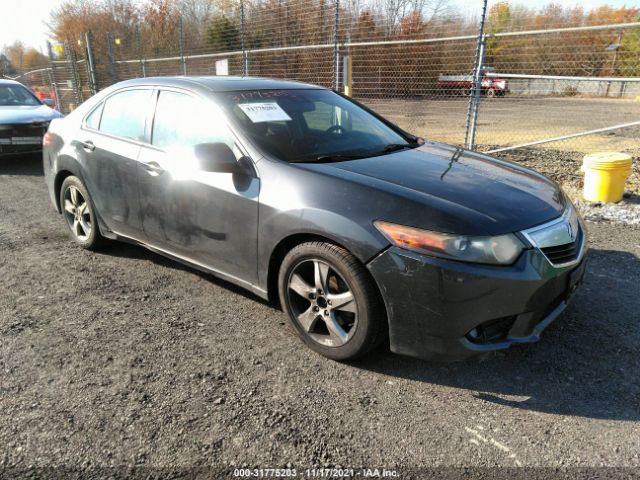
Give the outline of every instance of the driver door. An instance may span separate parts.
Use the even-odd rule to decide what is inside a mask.
[[[143,228],[149,244],[181,258],[208,268],[252,283],[256,281],[256,270],[259,180],[256,175],[249,175],[200,171],[191,158],[191,148],[197,144],[223,142],[230,146],[238,159],[246,156],[225,121],[224,115],[212,102],[183,91],[163,89],[157,92],[157,100],[151,134],[151,145],[141,147],[138,168],[139,193]]]

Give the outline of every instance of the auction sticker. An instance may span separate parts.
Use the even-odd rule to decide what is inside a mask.
[[[263,102],[257,103],[246,103],[238,104],[238,106],[249,118],[254,123],[284,121],[291,121],[291,119],[287,113],[275,102]]]

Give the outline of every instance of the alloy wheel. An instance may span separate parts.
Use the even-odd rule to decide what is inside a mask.
[[[66,220],[74,236],[79,240],[84,242],[90,237],[92,228],[92,217],[89,203],[82,194],[79,189],[72,185],[65,190],[63,198],[64,204],[63,206]]]
[[[331,347],[339,347],[345,344],[352,338],[356,331],[358,323],[358,315],[357,304],[351,288],[340,274],[325,261],[318,259],[305,259],[297,264],[290,272],[287,283],[287,298],[293,315],[300,326],[309,337],[319,344]]]

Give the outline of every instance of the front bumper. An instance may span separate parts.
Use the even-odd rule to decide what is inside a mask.
[[[0,157],[7,156],[24,155],[37,153],[42,151],[42,144],[17,145],[4,145],[0,144]]]
[[[42,151],[42,139],[47,130],[50,120],[45,121],[36,121],[28,123],[4,124],[0,125],[0,156],[26,154]]]
[[[397,353],[423,358],[449,361],[460,360],[480,353],[507,348],[514,344],[539,341],[541,332],[562,313],[571,295],[582,279],[586,263],[586,254],[576,266],[554,267],[537,248],[525,250],[513,266],[506,267],[463,263],[419,254],[391,246],[367,265],[381,291],[387,309],[391,350]]]

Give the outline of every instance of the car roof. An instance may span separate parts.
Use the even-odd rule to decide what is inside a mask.
[[[119,87],[129,86],[154,84],[152,85],[192,88],[198,86],[214,92],[257,90],[290,89],[324,89],[324,87],[295,81],[266,78],[252,77],[224,76],[177,76],[173,77],[149,77],[130,80],[118,83]]]
[[[8,79],[0,79],[0,85],[6,84],[15,85],[22,85],[21,83],[14,80]]]

